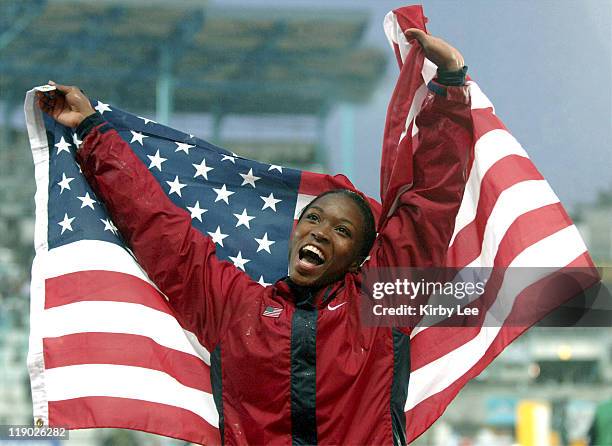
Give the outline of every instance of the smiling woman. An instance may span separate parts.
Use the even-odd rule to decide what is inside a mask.
[[[303,210],[293,233],[289,257],[289,277],[295,283],[302,286],[320,287],[339,279],[347,272],[356,272],[367,256],[372,246],[376,234],[373,214],[367,202],[357,193],[344,189],[326,191],[317,197]]]
[[[144,165],[112,126],[94,111],[81,89],[54,84],[58,91],[38,92],[38,105],[61,124],[74,127],[83,144],[76,155],[85,176],[108,209],[118,227],[149,276],[164,293],[183,327],[195,334],[202,345],[211,353],[211,387],[218,414],[222,442],[241,445],[276,444],[406,444],[405,407],[410,370],[409,339],[410,328],[368,327],[361,321],[359,304],[362,277],[359,269],[368,254],[370,266],[442,266],[465,185],[465,170],[472,142],[469,90],[464,86],[465,70],[460,53],[446,43],[417,30],[407,31],[407,37],[418,39],[428,58],[440,66],[438,81],[432,83],[416,122],[418,130],[411,159],[414,181],[406,185],[396,178],[392,189],[398,192],[382,205],[389,212],[379,221],[377,240],[374,219],[366,201],[357,193],[338,189],[321,195],[306,207],[293,231],[289,254],[289,276],[268,287],[263,287],[233,265],[216,257],[215,242],[192,227],[191,216],[168,198]]]

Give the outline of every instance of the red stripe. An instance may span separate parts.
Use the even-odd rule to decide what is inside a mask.
[[[93,364],[109,364],[133,366],[157,370],[168,374],[184,385],[193,388],[206,392],[211,394],[210,371],[209,367],[198,357],[160,345],[151,339],[140,335],[113,333],[77,333],[59,337],[43,339],[44,362],[47,369],[72,365]]]
[[[395,54],[398,65],[401,71],[401,67],[403,66],[403,62],[401,58],[401,54],[399,45],[397,43],[393,43],[393,50]]]
[[[300,194],[314,195],[315,196],[328,190],[340,188],[355,190],[355,187],[346,176],[339,174],[334,176],[309,172],[303,171],[301,177],[299,189]]]
[[[491,108],[486,108],[484,109],[473,109],[471,112],[473,119],[473,125],[474,141],[477,142],[482,136],[490,131],[499,129],[508,130],[503,123],[493,112]]]
[[[561,230],[572,224],[560,203],[556,203],[526,213],[517,218],[508,229],[500,243],[494,262],[495,267],[502,267],[510,264],[524,249],[540,240]],[[411,341],[411,366],[414,371],[454,350],[470,340],[478,334],[479,327],[465,327],[459,330],[455,327],[435,327],[419,332]],[[494,295],[489,294],[483,302],[478,304],[484,310],[492,304]],[[476,306],[476,302],[469,306]]]
[[[51,308],[82,301],[107,301],[137,303],[174,316],[166,300],[153,286],[139,278],[128,274],[116,272],[99,270],[91,270],[71,273],[45,280],[45,309]]]
[[[481,244],[488,220],[501,193],[514,185],[527,180],[544,180],[531,161],[527,158],[516,155],[510,155],[496,162],[487,172],[481,180],[479,199],[474,220],[459,231],[448,251],[447,258],[447,265],[462,267],[468,264],[479,256],[481,251]]]
[[[178,407],[145,401],[124,398],[96,396],[49,402],[49,424],[57,426],[65,426],[69,429],[100,428],[121,428],[137,430],[175,438],[201,444],[221,444],[219,430],[194,413]]]
[[[485,353],[472,368],[442,391],[422,401],[406,413],[408,441],[412,441],[424,432],[444,411],[460,390],[468,381],[476,376],[489,364],[515,339],[530,326],[504,326]],[[537,286],[527,292],[522,294],[517,298],[514,307],[527,309],[532,308],[533,291],[537,291]],[[583,253],[571,262],[567,267],[592,267],[593,263],[588,253]],[[541,307],[542,311],[534,312],[531,323],[535,323],[546,315],[546,309]],[[555,303],[549,305],[551,310],[560,303],[558,299]],[[587,286],[585,281],[582,286]]]

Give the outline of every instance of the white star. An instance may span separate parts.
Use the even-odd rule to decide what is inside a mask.
[[[222,200],[227,204],[229,204],[228,200],[230,195],[234,194],[236,192],[229,191],[226,189],[226,185],[224,183],[221,189],[213,188],[213,189],[217,194],[217,198],[216,196],[215,202]]]
[[[269,171],[274,170],[278,170],[281,174],[282,172],[282,166],[271,164],[268,170]]]
[[[229,236],[226,234],[221,233],[220,228],[220,226],[218,226],[215,232],[209,232],[207,233],[211,236],[214,243],[218,243],[222,248],[223,246],[223,239],[224,239]]]
[[[200,208],[199,201],[196,201],[196,202],[193,207],[186,206],[188,207],[186,208],[190,211],[191,215],[191,219],[196,218],[201,222],[202,222],[202,214],[208,211],[205,209]]]
[[[62,181],[58,182],[57,184],[61,186],[60,195],[66,189],[71,190],[70,186],[70,182],[74,180],[74,178],[67,178],[64,172],[62,175]]]
[[[173,193],[175,193],[180,197],[182,197],[181,190],[184,187],[186,187],[186,184],[184,184],[180,183],[178,175],[177,177],[176,175],[175,180],[171,181],[166,181],[166,182],[170,187],[169,195]]]
[[[241,269],[245,271],[244,265],[251,261],[248,259],[242,258],[241,251],[239,251],[237,256],[235,257],[229,256],[229,257],[237,268]]]
[[[101,115],[106,111],[112,112],[110,111],[112,111],[108,104],[106,104],[100,101],[98,101],[96,106],[95,107],[95,108]]]
[[[223,155],[223,158],[220,160],[223,161],[228,160],[235,164],[235,157],[233,156],[227,155]]]
[[[236,224],[236,227],[243,225],[250,229],[250,220],[254,219],[256,217],[247,215],[246,207],[241,214],[233,214],[238,220]]]
[[[263,204],[262,210],[264,210],[267,208],[271,208],[275,213],[276,211],[276,204],[282,201],[282,200],[274,198],[273,193],[269,193],[271,194],[267,197],[261,196],[260,197],[264,202],[264,206]]]
[[[60,152],[65,151],[70,154],[70,145],[71,144],[66,141],[65,140],[63,136],[62,136],[59,142],[54,145],[57,149],[58,156]]]
[[[147,136],[142,134],[142,133],[131,130],[130,131],[132,134],[132,138],[130,142],[130,143],[134,143],[136,140],[142,147],[143,145],[143,139],[147,137],[149,136]]]
[[[93,204],[97,202],[91,198],[88,192],[87,192],[85,196],[79,197],[77,197],[78,199],[82,201],[81,209],[82,208],[86,207],[90,207],[93,211],[94,207]]]
[[[184,143],[176,142],[174,143],[177,144],[177,148],[176,148],[175,152],[182,151],[186,154],[189,154],[189,149],[194,147],[196,146]]]
[[[108,231],[107,230],[116,235],[117,233],[117,229],[113,223],[110,219],[100,219],[100,221],[104,223],[105,227],[104,226],[104,231]]]
[[[73,141],[73,144],[78,148],[79,148],[83,141],[79,139],[77,133],[73,133],[72,137]]]
[[[259,284],[265,287],[266,287],[272,284],[264,281],[263,275],[261,275],[258,281]]]
[[[239,174],[243,179],[241,186],[243,186],[247,184],[249,184],[254,188],[256,187],[254,183],[262,177],[253,176],[253,171],[251,167],[246,175],[241,173]]]
[[[64,219],[58,223],[62,228],[61,234],[62,234],[67,230],[73,231],[71,225],[75,217],[69,218],[67,214],[65,213]]]
[[[197,164],[191,164],[195,167],[196,171],[194,178],[195,178],[200,175],[207,180],[208,180],[207,173],[215,168],[207,167],[206,165],[206,161],[204,158],[201,163],[199,165]]]
[[[257,252],[264,250],[268,252],[269,253],[271,253],[270,248],[271,245],[275,243],[275,241],[268,240],[267,231],[261,239],[255,238],[255,239],[259,246],[258,247]]]
[[[147,125],[147,124],[152,122],[153,123],[158,123],[155,121],[144,117],[140,117],[139,115],[139,118],[143,120],[145,125]]]
[[[162,171],[162,163],[166,161],[167,159],[160,156],[159,148],[154,156],[147,155],[147,156],[151,161],[149,168],[150,169],[154,167],[157,167],[160,172]]]

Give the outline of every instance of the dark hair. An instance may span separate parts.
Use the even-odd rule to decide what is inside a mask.
[[[319,199],[325,196],[333,194],[340,194],[351,199],[357,206],[363,218],[364,226],[363,240],[359,256],[365,258],[368,256],[376,237],[376,226],[374,217],[370,206],[366,199],[360,194],[348,189],[333,189],[322,193],[313,199],[300,213],[298,221],[300,221],[307,210]]]

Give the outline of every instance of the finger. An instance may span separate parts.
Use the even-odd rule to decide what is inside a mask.
[[[428,35],[426,32],[417,28],[409,28],[411,29],[407,29],[404,33],[407,38],[411,39],[415,39],[419,41],[419,43],[423,44],[426,39],[427,39]]]
[[[67,94],[73,90],[75,89],[79,90],[75,87],[71,86],[66,86],[61,84],[57,84],[57,83],[49,79],[48,84],[54,86],[55,86],[57,90],[65,94]]]

